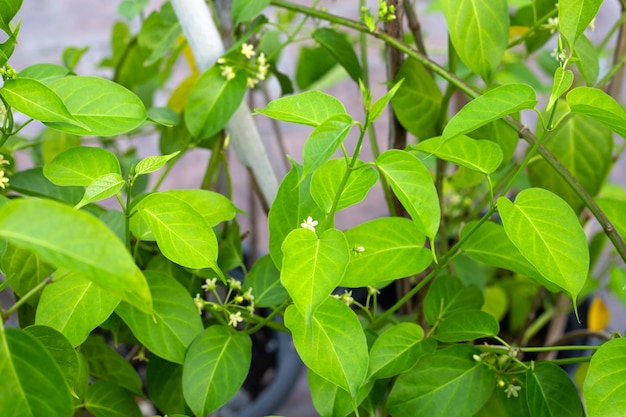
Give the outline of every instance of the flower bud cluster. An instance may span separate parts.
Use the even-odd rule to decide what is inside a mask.
[[[12,66],[7,63],[3,68],[0,68],[0,75],[3,79],[7,80],[10,79],[14,79],[17,77],[18,73]]]
[[[204,284],[201,287],[206,293],[212,295],[218,302],[208,301],[199,294],[196,294],[194,301],[200,315],[206,307],[214,313],[224,314],[224,318],[230,326],[237,327],[239,323],[243,322],[245,318],[243,312],[250,316],[254,315],[255,308],[254,297],[252,288],[248,288],[244,291],[241,281],[231,277],[226,281],[225,285],[227,292],[223,302],[218,290],[218,281],[216,277],[206,279]]]
[[[0,188],[5,189],[8,184],[9,180],[10,179],[5,176],[5,171],[3,168],[4,165],[10,165],[10,162],[4,159],[4,155],[0,154]]]
[[[247,86],[252,89],[257,85],[259,81],[265,80],[269,71],[270,66],[264,53],[257,54],[253,44],[243,43],[238,53],[231,53],[218,59],[217,62],[220,66],[222,76],[228,80],[234,79],[239,71],[245,71],[247,75]]]

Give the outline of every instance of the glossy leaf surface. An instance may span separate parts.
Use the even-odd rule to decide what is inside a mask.
[[[438,320],[456,313],[471,310],[479,310],[483,304],[483,298],[482,293],[478,287],[474,286],[465,286],[458,278],[451,276],[441,276],[432,283],[426,296],[424,302],[424,314],[426,319],[429,324],[434,325]]]
[[[376,161],[376,165],[392,187],[393,192],[419,228],[428,238],[433,239],[439,227],[440,215],[440,209],[436,190],[430,173],[419,159],[408,153],[398,150],[388,150],[379,155]]]
[[[446,140],[462,134],[466,134],[474,130],[491,122],[524,109],[531,109],[537,104],[537,100],[535,90],[527,84],[506,84],[488,91],[481,96],[471,101],[450,119],[443,132],[443,139]]]
[[[354,50],[344,35],[341,34],[330,28],[318,28],[312,33],[312,38],[329,51],[341,66],[344,67],[347,72],[354,81],[357,82],[362,78],[360,63]]]
[[[399,376],[391,391],[387,404],[388,411],[395,417],[409,417],[421,415],[436,417],[461,417],[470,416],[477,412],[489,398],[494,388],[494,372],[483,364],[475,361],[472,356],[481,352],[470,346],[466,345],[454,345],[431,354],[424,356],[412,370]]]
[[[624,415],[626,407],[626,399],[622,394],[626,378],[626,338],[617,338],[604,343],[595,353],[592,357],[583,387],[583,392],[586,406],[589,417],[616,417]]]
[[[339,386],[354,397],[365,380],[368,364],[368,357],[367,346],[364,333],[356,315],[343,302],[331,297],[327,297],[323,304],[314,312],[310,328],[307,324],[304,315],[294,306],[289,306],[285,313],[285,325],[291,330],[297,352],[307,367],[320,376]]]
[[[277,120],[293,123],[309,125],[316,127],[326,120],[335,115],[346,114],[345,106],[337,99],[325,93],[313,90],[298,94],[284,97],[272,101],[263,109],[255,109],[255,112]]]
[[[143,275],[122,243],[113,232],[90,214],[78,211],[54,201],[30,199],[13,200],[0,209],[0,236],[18,245],[33,251],[49,264],[78,272],[112,294],[121,298],[145,312],[152,312],[152,302],[148,286]]]
[[[144,175],[156,171],[160,169],[169,161],[177,156],[181,152],[179,151],[167,155],[155,156],[146,157],[139,162],[135,168],[135,176]]]
[[[94,382],[88,387],[85,398],[85,408],[95,417],[141,417],[142,414],[137,403],[131,394],[118,385],[108,381],[102,380]]]
[[[341,285],[348,287],[355,287],[376,286],[383,282],[414,275],[424,270],[432,261],[432,255],[429,249],[424,247],[425,236],[414,223],[407,219],[396,217],[389,217],[370,220],[344,232],[350,249],[350,261]]]
[[[302,315],[310,322],[312,313],[327,299],[330,294],[340,283],[349,261],[349,253],[346,239],[342,232],[335,229],[328,229],[318,238],[316,234],[308,229],[301,228],[291,232],[284,241],[282,248],[284,256],[280,280]]]
[[[352,119],[349,115],[341,114],[329,118],[316,127],[305,143],[303,151],[303,161],[304,171],[302,175],[305,176],[310,172],[314,171],[332,157],[349,133],[353,125]]]
[[[122,86],[106,79],[88,76],[73,76],[57,79],[47,85],[59,95],[72,115],[84,128],[64,123],[45,123],[50,127],[66,132],[79,135],[112,136],[121,134],[136,129],[146,120],[146,110],[142,101],[134,93]]]
[[[409,149],[413,149],[423,153],[434,155],[439,158],[465,167],[469,169],[487,174],[494,172],[499,166],[503,159],[502,151],[499,145],[493,141],[485,140],[478,140],[462,135],[461,135],[444,141],[442,137],[437,137],[422,141],[414,146],[410,146]]]
[[[466,310],[453,313],[446,314],[441,321],[434,336],[438,340],[442,342],[449,343],[468,341],[480,338],[493,336],[499,334],[499,325],[497,320],[490,314],[484,311],[478,310]]]
[[[443,0],[442,5],[448,28],[450,38],[461,60],[474,72],[480,75],[483,79],[488,80],[495,69],[500,63],[506,49],[509,30],[508,4],[506,0]]]
[[[570,48],[574,48],[577,40],[589,26],[599,10],[602,0],[565,0],[558,3],[558,21],[559,31],[565,38],[569,44]]]
[[[578,87],[567,93],[567,102],[572,112],[581,113],[586,115],[606,125],[623,138],[626,138],[626,110],[610,96],[601,90],[596,88],[588,87]]]
[[[125,183],[124,179],[118,173],[114,173],[110,174],[106,174],[99,177],[88,186],[82,199],[75,207],[77,209],[91,203],[106,199],[115,195],[124,187]]]
[[[121,170],[119,162],[116,156],[111,152],[102,148],[96,147],[72,147],[59,154],[49,163],[44,166],[44,174],[53,184],[64,186],[88,186],[100,177],[109,174],[116,174],[121,175]]]
[[[497,203],[506,233],[525,258],[549,281],[559,286],[571,295],[575,304],[576,298],[586,281],[589,267],[589,255],[586,237],[576,215],[568,204],[549,191],[537,188],[530,188],[519,193],[514,203],[503,197],[499,198]]]
[[[275,266],[270,256],[266,255],[256,261],[246,276],[244,282],[244,288],[252,288],[252,292],[255,298],[255,305],[259,307],[269,307],[281,304],[287,299],[287,293],[280,281],[280,272]]]
[[[146,271],[145,275],[153,297],[153,314],[146,314],[125,303],[120,304],[116,311],[129,327],[137,339],[152,352],[162,358],[172,362],[183,364],[186,350],[192,341],[203,329],[201,318],[189,292],[172,277],[162,273],[153,271]]]
[[[184,396],[190,407],[196,415],[206,415],[225,404],[241,387],[250,367],[252,342],[247,334],[232,331],[222,326],[215,325],[209,327],[195,339],[189,347],[183,367],[182,383]]]

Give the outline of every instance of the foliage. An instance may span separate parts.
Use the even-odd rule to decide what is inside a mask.
[[[0,7],[0,29],[7,39],[0,46],[2,120],[0,144],[0,291],[16,296],[0,320],[0,408],[5,416],[139,416],[138,397],[163,414],[206,416],[228,403],[241,388],[251,368],[253,336],[263,329],[287,332],[306,367],[313,403],[321,416],[582,416],[624,416],[625,347],[623,335],[604,332],[606,309],[597,296],[591,306],[589,328],[563,334],[547,324],[573,312],[583,324],[587,318],[577,307],[611,275],[606,289],[624,298],[626,190],[606,180],[624,148],[626,114],[616,89],[605,89],[624,65],[624,37],[619,37],[614,62],[606,58],[609,41],[594,43],[587,37],[602,0],[442,0],[431,7],[446,20],[450,42],[444,66],[428,57],[416,10],[412,2],[380,1],[376,12],[360,1],[359,22],[326,10],[278,0],[235,0],[231,5],[232,46],[201,72],[189,24],[175,0],[146,16],[147,1],[122,0],[112,34],[111,56],[100,64],[112,70],[112,80],[74,73],[83,51],[68,47],[62,65],[43,63],[17,70],[9,64],[19,36],[21,0],[4,0]],[[271,199],[260,197],[267,209],[268,253],[248,265],[238,222],[243,213],[231,202],[240,189],[231,189],[227,151],[230,144],[252,164],[264,157],[257,148],[240,145],[248,133],[237,130],[245,96],[265,89],[267,80],[277,80],[282,94],[254,110],[256,117],[310,127],[311,131]],[[172,167],[198,147],[212,151],[203,182],[193,189],[160,190]],[[370,86],[369,42],[400,58],[388,61],[387,93],[375,98]],[[353,213],[378,192],[389,214],[346,228],[335,216],[343,210]],[[339,78],[361,92],[363,109],[351,108],[319,88]],[[142,158],[118,144],[146,135],[158,135],[161,154]],[[279,72],[280,52],[290,44],[300,47],[295,74]],[[375,126],[385,121],[393,124],[386,149],[379,150]],[[589,365],[578,382],[585,400],[561,364]],[[601,338],[602,345],[561,346],[580,334]],[[176,63],[187,60],[189,72],[172,90]],[[21,129],[32,123],[43,129],[38,137],[26,137]],[[593,356],[556,357],[564,350],[594,351]],[[155,106],[156,96],[170,91],[167,106]],[[614,30],[625,30],[623,14],[615,17]],[[32,161],[25,170],[16,164],[27,155]],[[254,177],[258,185],[272,187],[267,177]],[[522,123],[535,112],[537,127]],[[411,35],[399,32],[406,16]]]

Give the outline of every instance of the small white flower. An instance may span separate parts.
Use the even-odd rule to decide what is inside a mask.
[[[226,61],[224,57],[219,57],[221,58],[218,58],[216,62],[219,64],[223,64],[227,62]]]
[[[204,307],[205,301],[201,298],[199,293],[198,293],[193,300],[195,304],[199,314],[201,315]]]
[[[355,255],[361,255],[364,251],[365,253],[365,247],[360,245],[355,245],[353,249],[354,256]]]
[[[380,294],[380,291],[374,287],[373,286],[369,286],[367,287],[368,295],[372,296]]]
[[[511,384],[509,384],[505,390],[506,395],[507,393],[507,398],[511,398],[511,396],[517,398],[519,395],[519,391],[521,391],[522,387]]]
[[[237,311],[239,312],[229,314],[228,324],[234,327],[237,327],[238,323],[242,322],[243,320],[243,318],[241,312]]]
[[[596,18],[594,17],[589,25],[589,27],[593,33],[595,30],[595,24]]]
[[[550,33],[553,34],[559,29],[559,22],[558,17],[549,17],[548,20],[547,24],[543,25],[542,24],[542,28],[550,30]]]
[[[247,87],[250,88],[254,88],[257,84],[259,80],[257,79],[248,77],[247,80]]]
[[[241,53],[248,59],[252,58],[256,53],[254,50],[254,46],[251,44],[244,43],[243,45],[242,43]]]
[[[242,286],[242,285],[240,281],[232,277],[228,279],[227,283],[229,287],[230,288],[236,291],[237,291],[241,290]]]
[[[247,301],[254,301],[254,296],[252,293],[252,287],[248,288],[246,292],[243,294],[243,298]]]
[[[308,216],[306,220],[303,221],[300,226],[303,228],[310,230],[314,232],[315,232],[315,228],[318,224],[318,222],[317,220],[313,220],[311,216]]]
[[[7,178],[6,179],[4,170],[0,170],[0,188],[5,189],[8,184],[9,180],[9,178]]]
[[[267,64],[266,57],[264,53],[260,53],[260,54],[257,58],[257,62],[259,66],[263,66]]]
[[[217,278],[210,278],[212,279],[207,279],[205,280],[205,284],[203,284],[201,288],[207,291],[213,291],[217,288],[216,287]]]
[[[227,80],[231,80],[235,78],[236,75],[234,70],[233,67],[224,65],[222,66],[221,67],[221,75],[227,79]]]

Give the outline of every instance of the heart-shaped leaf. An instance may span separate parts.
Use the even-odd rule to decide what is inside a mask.
[[[298,94],[279,98],[272,101],[263,109],[255,109],[256,113],[261,114],[274,119],[292,123],[303,124],[316,127],[326,120],[335,115],[346,114],[345,106],[336,98],[320,91],[313,90]]]
[[[444,141],[442,137],[437,137],[422,141],[415,145],[409,146],[408,149],[434,155],[438,158],[452,162],[469,169],[487,174],[490,174],[498,168],[503,159],[503,154],[499,145],[495,142],[488,140],[476,140],[464,135],[460,135]]]

